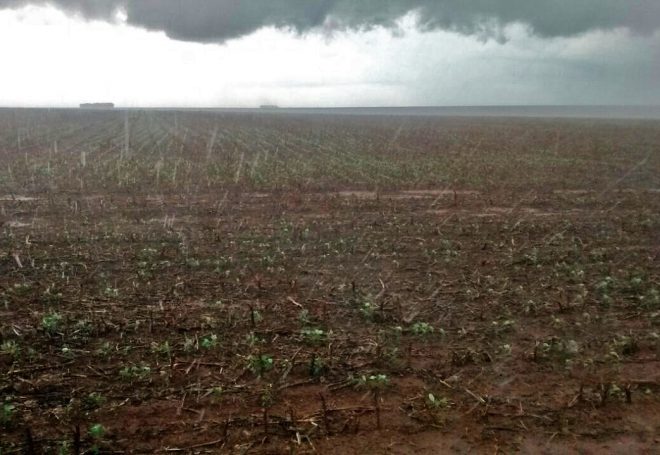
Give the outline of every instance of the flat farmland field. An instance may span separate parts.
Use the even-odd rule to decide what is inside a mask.
[[[246,453],[250,454],[365,453],[655,453],[660,438],[660,121],[618,120],[309,115],[198,111],[0,110],[0,453]]]

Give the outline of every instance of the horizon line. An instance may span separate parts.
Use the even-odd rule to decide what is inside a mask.
[[[176,105],[167,105],[137,106],[119,105],[108,102],[82,102],[76,105],[0,105],[0,109],[80,109],[83,105],[106,104],[114,104],[113,108],[118,110],[127,109],[197,109],[230,109],[234,110],[247,109],[252,110],[257,109],[261,110],[294,109],[322,109],[326,110],[339,109],[449,109],[474,108],[642,108],[660,108],[660,103],[656,104],[495,104],[417,105],[375,105],[353,106],[294,106],[280,105],[271,103],[267,104],[246,106],[204,106],[194,105],[190,106]]]

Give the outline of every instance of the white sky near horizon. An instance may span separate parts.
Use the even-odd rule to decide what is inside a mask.
[[[83,102],[113,102],[119,106],[252,107],[262,104],[303,107],[336,106],[599,104],[639,105],[660,103],[660,31],[651,36],[633,35],[625,30],[595,31],[569,38],[541,38],[531,35],[523,24],[509,26],[505,32],[507,40],[500,42],[439,30],[423,32],[416,29],[413,15],[401,19],[398,33],[383,29],[297,35],[290,31],[267,28],[220,45],[174,41],[161,32],[148,31],[127,25],[120,16],[115,23],[83,20],[50,7],[27,6],[17,10],[0,10],[0,47],[3,65],[0,69],[0,106],[75,106]]]

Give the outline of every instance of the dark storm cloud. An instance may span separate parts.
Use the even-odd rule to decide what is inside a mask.
[[[368,28],[380,25],[393,28],[397,19],[412,11],[419,12],[420,27],[428,29],[438,28],[456,31],[466,34],[496,35],[503,26],[517,22],[526,24],[539,36],[570,36],[597,29],[627,28],[635,33],[649,33],[660,28],[660,0],[0,0],[0,7],[14,7],[26,4],[54,4],[69,12],[75,12],[88,18],[114,20],[115,13],[120,9],[124,11],[130,24],[153,30],[163,30],[170,37],[181,40],[207,42],[221,41],[248,34],[264,26],[289,27],[301,32],[323,27],[327,29]]]

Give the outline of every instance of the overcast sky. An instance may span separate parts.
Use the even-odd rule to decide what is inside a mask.
[[[660,0],[59,0],[49,1],[0,0],[0,48],[3,52],[0,73],[0,106],[74,106],[81,102],[110,101],[122,106],[226,106],[249,107],[265,104],[308,107],[325,106],[605,104],[660,104]]]

